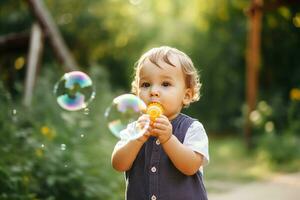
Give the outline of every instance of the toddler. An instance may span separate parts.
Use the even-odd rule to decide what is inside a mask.
[[[121,139],[116,145],[112,154],[112,165],[116,170],[125,172],[126,184],[126,200],[203,200],[207,199],[207,195],[203,182],[203,166],[207,164],[209,160],[208,147],[208,138],[204,129],[201,123],[195,119],[181,113],[182,109],[191,103],[199,100],[201,86],[197,72],[190,58],[184,53],[177,49],[166,46],[154,48],[142,55],[135,68],[135,75],[132,85],[132,92],[143,100],[147,105],[151,103],[157,103],[161,105],[163,109],[163,114],[157,117],[144,135],[134,140]],[[143,120],[149,119],[149,115],[145,114],[140,117],[137,123],[143,123]]]

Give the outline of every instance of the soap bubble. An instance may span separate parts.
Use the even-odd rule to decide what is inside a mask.
[[[63,151],[67,150],[66,149],[66,145],[65,144],[61,144],[60,149]]]
[[[71,111],[75,111],[80,110],[86,108],[91,101],[95,98],[95,93],[94,88],[92,84],[92,81],[89,76],[82,72],[78,71],[73,71],[68,73],[67,73],[56,83],[54,88],[54,92],[57,98],[57,102],[63,109]]]
[[[12,121],[15,122],[19,121],[18,120],[18,113],[16,109],[13,109],[11,112]]]
[[[131,140],[136,139],[141,136],[146,132],[148,128],[150,123],[150,119],[146,119],[141,123],[137,123],[138,118],[143,114],[147,107],[145,103],[138,97],[132,94],[124,94],[115,98],[110,106],[106,109],[105,116],[107,120],[109,130],[117,137]]]

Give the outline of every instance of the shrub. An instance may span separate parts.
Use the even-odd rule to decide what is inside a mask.
[[[93,67],[90,73],[96,87],[97,93],[96,99],[91,104],[88,111],[70,112],[62,110],[57,104],[55,97],[52,92],[54,84],[61,77],[52,72],[53,66],[48,66],[49,70],[43,70],[41,76],[38,78],[31,108],[23,107],[20,99],[11,97],[2,84],[0,88],[0,100],[1,104],[0,121],[0,129],[1,133],[0,144],[0,199],[45,199],[49,200],[60,199],[106,199],[123,199],[123,184],[122,175],[114,172],[110,165],[110,155],[116,140],[107,130],[103,113],[112,98],[105,72],[101,67]],[[23,89],[21,84],[19,91]]]
[[[285,127],[280,129],[276,127],[276,122],[272,121],[277,113],[275,113],[270,105],[266,101],[262,101],[258,103],[257,109],[251,112],[250,117],[254,130],[254,143],[256,148],[255,150],[259,155],[262,151],[264,155],[264,159],[271,163],[275,170],[284,170],[291,171],[298,170],[300,166],[300,145],[299,128],[299,117],[298,112],[299,102],[291,101],[291,105],[290,103],[287,114],[288,119],[284,120],[287,122]]]

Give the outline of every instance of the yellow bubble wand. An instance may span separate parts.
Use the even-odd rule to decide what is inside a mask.
[[[150,117],[151,123],[153,123],[157,117],[158,117],[163,114],[163,107],[161,106],[162,105],[156,102],[152,102],[154,103],[150,103],[147,108],[146,112]]]

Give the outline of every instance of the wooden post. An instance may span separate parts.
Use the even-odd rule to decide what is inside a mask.
[[[252,130],[250,121],[249,117],[251,112],[255,109],[256,105],[257,96],[258,90],[258,76],[260,61],[260,54],[261,34],[262,12],[263,0],[251,0],[251,6],[248,12],[249,25],[248,30],[247,46],[246,55],[246,91],[247,111],[245,129],[245,137],[246,143],[249,149],[251,146],[251,134]]]
[[[39,25],[37,24],[33,24],[31,31],[30,41],[29,48],[29,52],[27,60],[28,60],[25,82],[25,90],[23,102],[25,106],[30,107],[31,103],[36,76],[37,69],[41,59],[43,47],[43,36],[42,31]]]
[[[26,31],[23,32],[15,33],[10,33],[6,35],[1,35],[0,38],[0,53],[5,53],[9,51],[14,51],[22,49],[28,48],[29,39],[30,37],[30,33]]]
[[[77,64],[71,55],[59,31],[59,30],[53,20],[52,17],[46,8],[43,3],[43,0],[27,0],[27,1],[40,25],[48,36],[50,40],[50,43],[55,54],[60,62],[62,62],[63,66],[66,70],[67,71],[71,71],[79,69]]]

